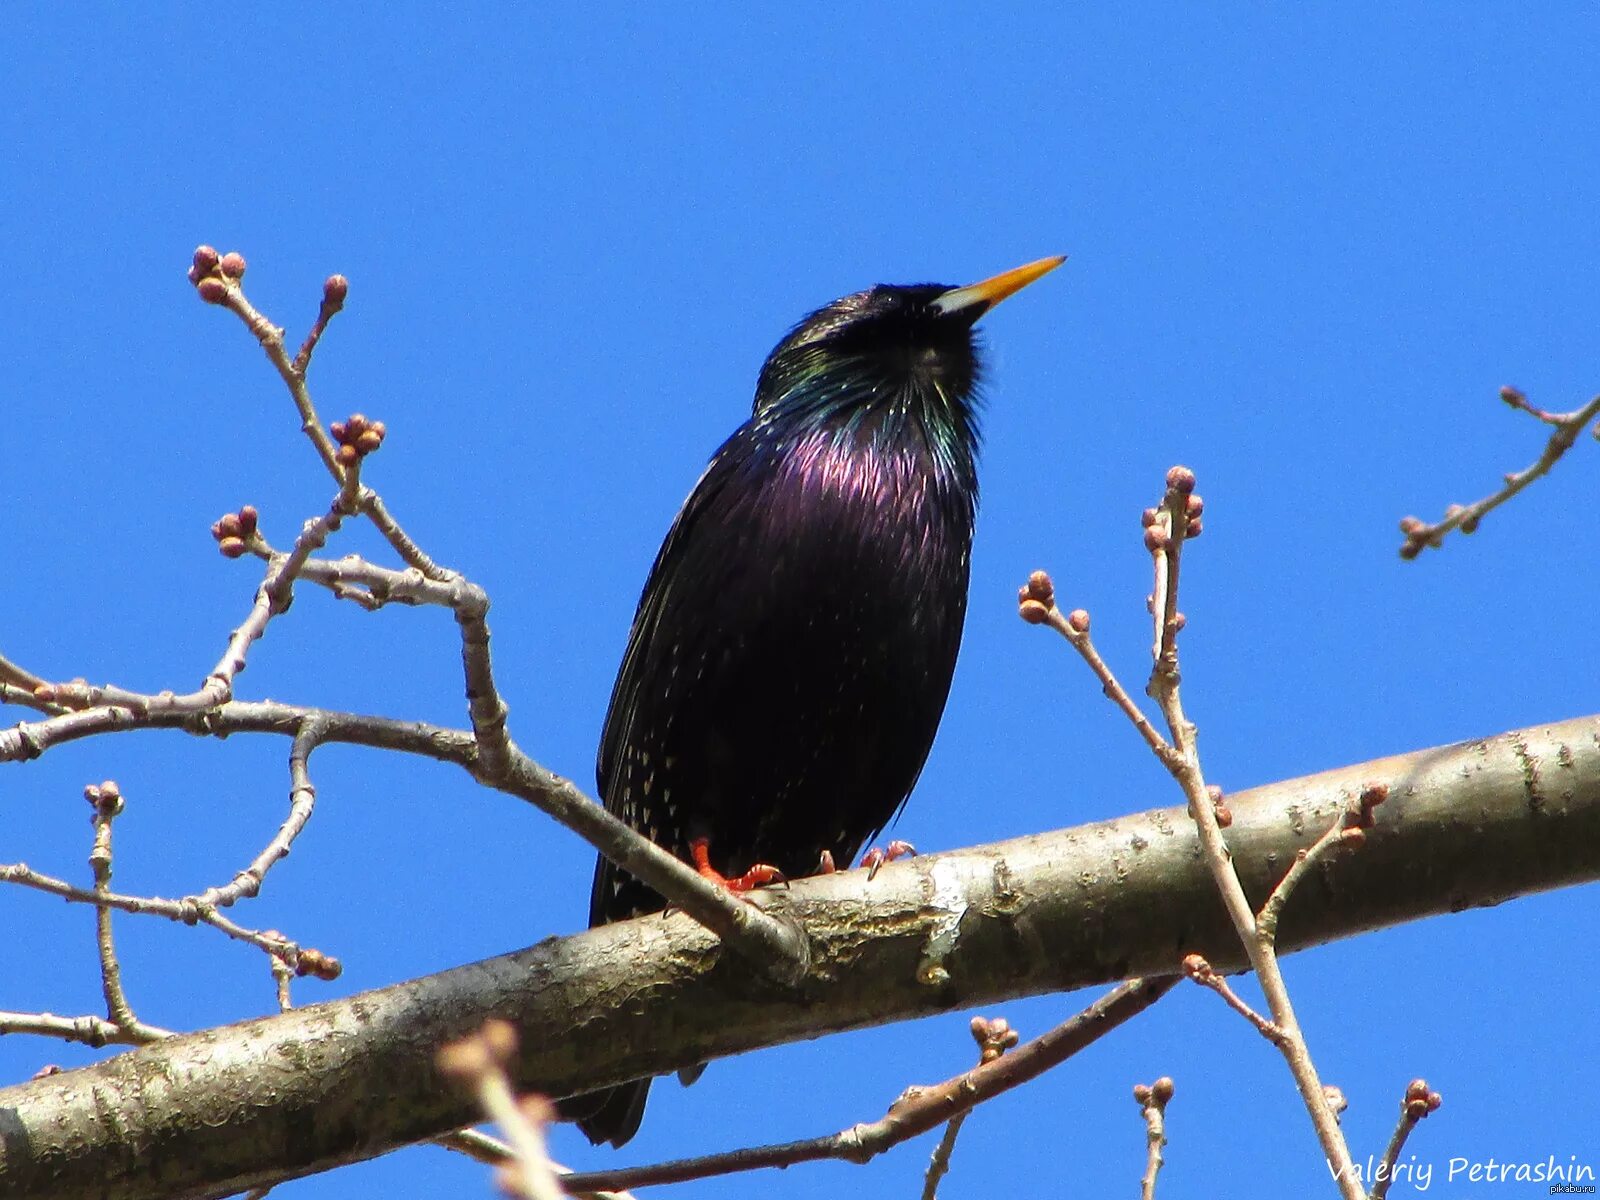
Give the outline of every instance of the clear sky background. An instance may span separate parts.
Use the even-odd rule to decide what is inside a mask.
[[[313,387],[327,419],[359,410],[387,421],[391,437],[367,474],[427,550],[491,590],[497,662],[519,741],[542,762],[591,786],[594,745],[636,597],[660,538],[712,449],[743,418],[763,355],[812,306],[877,281],[965,283],[1048,253],[1071,261],[985,321],[992,361],[968,635],[942,733],[897,834],[935,851],[1176,803],[1176,790],[1063,643],[1016,620],[1015,587],[1044,565],[1126,677],[1145,676],[1148,570],[1137,521],[1174,461],[1198,471],[1207,532],[1185,561],[1185,689],[1211,776],[1231,789],[1595,711],[1598,447],[1591,440],[1471,538],[1403,564],[1395,521],[1475,498],[1538,455],[1545,431],[1495,398],[1503,382],[1562,410],[1600,390],[1600,119],[1593,88],[1600,16],[1590,5],[1056,6],[1055,16],[952,5],[570,11],[393,5],[377,15],[164,8],[12,9],[0,61],[1,650],[43,674],[181,691],[198,685],[247,607],[260,570],[216,555],[207,525],[247,501],[280,545],[332,495],[276,377],[237,321],[196,301],[183,273],[198,242],[247,254],[249,294],[298,341],[330,271],[350,276],[351,300],[318,354]],[[1531,1186],[1445,1186],[1449,1158],[1600,1163],[1600,1102],[1590,1080],[1600,1039],[1599,890],[1589,887],[1431,921],[1293,957],[1287,972],[1326,1078],[1344,1087],[1355,1157],[1380,1154],[1407,1079],[1423,1074],[1446,1099],[1410,1144],[1440,1195],[1534,1195]],[[583,926],[593,853],[531,809],[430,764],[335,746],[316,757],[317,813],[293,855],[236,915],[341,956],[343,979],[295,987],[304,1004],[511,950]],[[1163,1197],[1333,1194],[1278,1055],[1207,993],[1184,987],[1135,1025],[969,1121],[943,1194],[1134,1195],[1144,1155],[1133,1083],[1175,1077]],[[118,888],[174,896],[227,880],[277,828],[288,791],[283,740],[143,734],[80,743],[0,772],[0,857],[87,881],[84,783],[113,776],[130,798],[116,831]],[[698,1086],[657,1085],[641,1135],[620,1154],[559,1131],[555,1154],[582,1169],[810,1136],[878,1117],[899,1091],[969,1064],[965,1014],[713,1063]],[[240,693],[462,724],[458,645],[447,613],[397,608],[369,615],[309,587],[253,654]],[[130,997],[146,1021],[190,1029],[271,1009],[265,961],[212,933],[119,919]],[[0,890],[0,1009],[99,1010],[90,910]],[[682,1187],[685,1197],[916,1195],[932,1138],[862,1168],[828,1164]],[[424,1147],[279,1190],[285,1198],[490,1194],[482,1168]],[[0,1041],[0,1081],[97,1055],[32,1038]],[[1090,998],[1047,997],[990,1011],[1036,1034]],[[377,552],[376,538],[356,530],[335,549]]]

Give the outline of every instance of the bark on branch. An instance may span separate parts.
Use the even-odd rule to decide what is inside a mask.
[[[0,1196],[211,1198],[329,1168],[446,1132],[476,1119],[470,1102],[436,1076],[433,1052],[498,1015],[523,1028],[519,1084],[556,1096],[822,1033],[1177,969],[1185,953],[1203,953],[1219,970],[1240,968],[1242,955],[1199,855],[1193,823],[1177,808],[889,865],[870,882],[860,870],[802,882],[760,900],[800,920],[811,942],[810,970],[790,989],[719,949],[715,936],[682,915],[629,921],[343,1000],[160,1042],[91,1067],[0,1090]],[[1251,900],[1258,905],[1300,848],[1310,845],[1361,788],[1384,783],[1391,792],[1363,849],[1326,861],[1301,883],[1279,926],[1279,949],[1293,950],[1393,924],[1600,878],[1600,716],[1353,766],[1232,795],[1228,840]]]

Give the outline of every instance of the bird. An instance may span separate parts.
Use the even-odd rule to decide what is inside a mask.
[[[665,537],[644,585],[605,719],[597,760],[597,786],[609,812],[735,892],[848,863],[899,814],[920,774],[945,708],[963,631],[977,498],[978,398],[982,366],[975,322],[998,303],[1064,262],[1051,256],[966,286],[882,284],[835,299],[804,318],[774,347],[758,375],[751,415],[715,452]],[[640,1127],[650,1079],[640,1079],[568,1098],[560,1108],[596,1144],[624,1145]],[[590,924],[595,926],[665,909],[663,897],[601,856],[592,881]]]

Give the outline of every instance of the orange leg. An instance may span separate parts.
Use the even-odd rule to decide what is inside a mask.
[[[736,893],[744,892],[772,883],[787,883],[786,877],[777,868],[767,864],[754,864],[741,876],[731,879],[724,876],[711,865],[709,855],[709,838],[698,837],[691,840],[690,847],[694,865],[701,876]]]

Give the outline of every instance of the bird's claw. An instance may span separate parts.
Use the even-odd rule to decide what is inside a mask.
[[[910,843],[903,840],[893,840],[885,847],[872,847],[863,857],[859,866],[869,870],[869,880],[873,878],[884,863],[915,855],[917,849]],[[820,854],[817,874],[824,875],[835,873],[837,869],[834,858],[830,850],[824,849]]]
[[[881,866],[888,862],[907,857],[914,856],[917,852],[914,846],[906,841],[897,839],[890,842],[886,848],[873,847],[863,856],[860,866],[869,870],[869,881],[874,878]]]
[[[740,893],[771,884],[781,884],[786,888],[790,885],[787,877],[777,868],[771,865],[758,863],[753,865],[742,875],[731,879],[713,874],[713,879],[732,892]]]
[[[709,839],[700,837],[692,840],[690,846],[694,866],[702,877],[735,893],[743,893],[768,884],[780,883],[788,887],[788,879],[778,868],[764,863],[754,864],[741,875],[733,878],[725,877],[711,865],[709,857]]]

